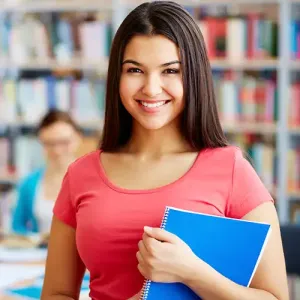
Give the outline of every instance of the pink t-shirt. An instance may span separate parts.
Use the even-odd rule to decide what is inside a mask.
[[[90,297],[95,300],[122,300],[127,299],[139,291],[142,287],[144,279],[138,271],[136,255],[139,240],[141,240],[144,225],[159,227],[166,205],[204,213],[235,218],[241,218],[257,206],[265,202],[274,201],[253,169],[237,147],[230,146],[224,148],[208,149],[200,152],[191,168],[180,178],[174,182],[159,188],[144,190],[128,190],[116,186],[108,179],[100,162],[100,150],[91,153],[75,161],[69,168],[65,176],[62,187],[54,208],[54,213],[57,218],[76,229],[76,238],[79,255],[89,271],[91,276],[90,289]]]

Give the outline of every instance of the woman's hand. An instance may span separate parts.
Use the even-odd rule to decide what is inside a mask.
[[[169,283],[176,282],[180,282],[184,283],[188,277],[192,276],[195,264],[198,268],[200,259],[194,254],[188,245],[175,235],[162,229],[145,227],[144,231],[143,238],[139,243],[139,251],[137,252],[138,268],[141,274],[147,279],[157,282],[165,282]]]

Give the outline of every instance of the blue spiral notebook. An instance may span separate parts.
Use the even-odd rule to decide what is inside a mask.
[[[176,235],[186,242],[197,256],[210,265],[221,274],[238,284],[245,286],[249,286],[258,264],[268,239],[271,228],[269,224],[259,223],[197,213],[178,209],[171,207],[167,207],[160,227]],[[197,300],[202,299],[190,289],[181,283],[158,283],[146,279],[141,296],[141,300],[155,300],[159,299],[170,300]]]

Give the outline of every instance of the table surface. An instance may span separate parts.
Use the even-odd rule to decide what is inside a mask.
[[[41,260],[43,261],[33,262],[25,262],[27,261],[14,263],[2,262],[0,260],[0,271],[1,269],[1,265],[3,266],[7,266],[11,265],[14,267],[19,264],[20,268],[28,265],[29,266],[41,266],[41,267],[45,266],[45,260]],[[8,295],[5,294],[3,288],[1,289],[0,287],[0,300],[21,300],[22,298],[20,297]],[[18,282],[15,284],[9,286],[11,289],[11,287],[15,288],[29,285],[34,282],[37,278],[31,278],[31,279]],[[85,292],[84,294],[80,296],[80,300],[86,300],[90,299]],[[3,236],[0,231],[0,246],[4,244],[4,240]]]
[[[23,298],[7,295],[5,294],[3,290],[0,290],[0,300],[19,300]],[[24,280],[15,284],[9,287],[16,287],[14,288],[25,286],[32,283],[35,279],[36,278],[32,278],[34,279]],[[5,263],[6,267],[8,265],[16,266],[17,265],[22,265],[22,266],[26,265],[30,266],[31,265],[35,265],[44,266],[44,262],[34,263],[27,263],[23,262],[25,263]],[[0,271],[1,269],[1,265],[3,265],[5,264],[0,262]]]

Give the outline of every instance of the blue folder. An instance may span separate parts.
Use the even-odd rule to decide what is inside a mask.
[[[253,222],[203,214],[182,210],[170,207],[166,207],[161,227],[170,232],[175,234],[188,244],[194,253],[220,273],[234,282],[243,286],[249,286],[258,264],[271,229],[269,224]],[[180,283],[159,283],[147,280],[144,285],[141,299],[146,300],[168,299],[177,300],[196,300],[202,299],[186,286]]]

